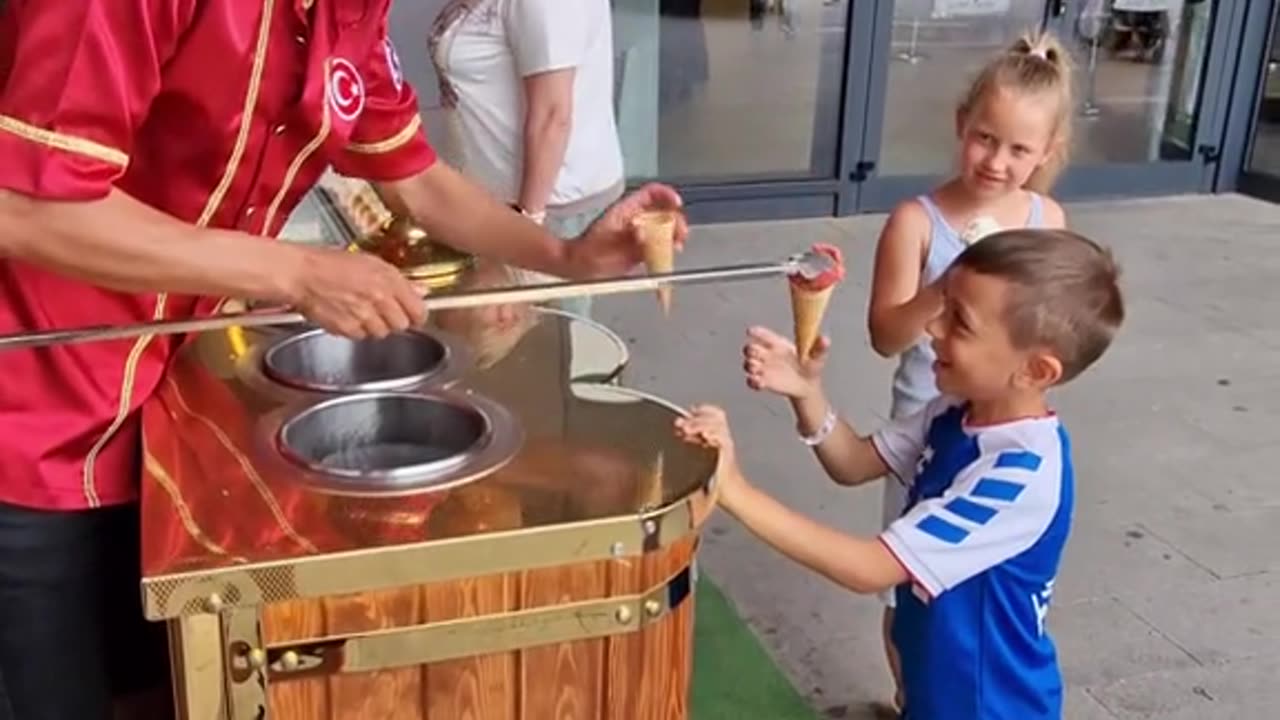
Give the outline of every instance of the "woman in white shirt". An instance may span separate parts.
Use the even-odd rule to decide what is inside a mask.
[[[439,79],[441,103],[449,110],[450,139],[445,150],[464,173],[563,239],[574,238],[623,193],[625,184],[613,102],[614,63],[610,0],[449,0],[435,20],[430,39],[430,52]],[[586,313],[585,302],[569,308]]]

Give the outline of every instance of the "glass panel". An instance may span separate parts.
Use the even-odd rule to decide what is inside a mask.
[[[1114,0],[1108,8],[1101,0],[1089,0],[1074,23],[1074,35],[1078,40],[1077,73],[1082,121],[1078,126],[1074,164],[1126,163],[1192,159],[1214,3],[1210,0]]]
[[[1254,141],[1248,165],[1251,171],[1280,176],[1280,23],[1273,22],[1271,43],[1264,70],[1263,90],[1259,105]]]
[[[834,177],[837,162],[847,0],[613,0],[619,125],[628,177],[704,181],[718,181],[767,178]]]
[[[834,177],[838,157],[847,0],[612,0],[614,25],[615,103],[627,177],[632,180],[658,177],[671,181],[722,181],[773,178]],[[424,40],[444,0],[394,1],[391,30],[406,78],[418,89],[426,127],[437,138],[445,137],[446,119],[438,101],[437,83]]]
[[[1073,54],[1078,102],[1072,165],[1087,165],[1191,159],[1213,8],[1213,0],[1085,0],[1053,30]],[[951,170],[954,151],[953,114],[956,101],[980,66],[1028,28],[1039,26],[1045,7],[1043,0],[902,0],[895,5],[893,46],[887,90],[880,173],[892,175],[942,174]]]
[[[934,175],[951,171],[955,150],[954,111],[962,93],[981,66],[1028,28],[1038,28],[1043,18],[1045,0],[899,0],[894,4],[893,29],[878,172],[883,175]]]

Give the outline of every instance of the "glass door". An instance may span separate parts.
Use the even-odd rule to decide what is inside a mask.
[[[1049,27],[1074,49],[1077,97],[1072,163],[1058,190],[1064,196],[1179,192],[1206,189],[1214,165],[1218,160],[1223,114],[1217,92],[1224,67],[1227,23],[1215,22],[1223,0],[1084,0],[1050,15]]]
[[[1062,199],[1207,190],[1223,124],[1217,94],[1226,59],[1226,23],[1215,23],[1216,6],[1228,0],[883,0],[889,11],[878,14],[876,38],[885,38],[874,51],[861,157],[848,179],[857,185],[857,211],[883,211],[904,198],[927,190],[952,171],[955,148],[954,112],[959,97],[980,65],[1026,31],[1041,28],[1054,32],[1073,57],[1076,101],[1071,162],[1054,193]]]
[[[1257,99],[1254,109],[1251,140],[1244,161],[1239,186],[1244,192],[1274,201],[1280,200],[1280,22],[1273,16],[1271,24],[1266,53],[1263,59]]]

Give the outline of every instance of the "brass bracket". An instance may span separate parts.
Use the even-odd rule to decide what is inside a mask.
[[[266,672],[272,683],[342,673],[357,673],[433,663],[439,661],[634,632],[663,619],[692,595],[692,569],[688,566],[644,593],[405,627],[367,633],[345,635],[269,647],[266,651]]]
[[[268,701],[267,696],[268,674],[266,670],[267,654],[264,645],[260,619],[256,609],[238,609],[222,612],[223,670],[227,695],[228,720],[260,720],[266,717]]]

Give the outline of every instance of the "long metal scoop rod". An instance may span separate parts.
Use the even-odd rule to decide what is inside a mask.
[[[558,299],[656,290],[662,286],[752,279],[784,274],[813,278],[832,267],[833,261],[825,255],[810,251],[778,262],[684,271],[662,274],[576,282],[561,282],[509,288],[499,288],[425,297],[424,302],[427,312],[503,304],[532,303]],[[158,321],[118,326],[98,326],[73,329],[0,335],[0,351],[135,338],[143,336],[205,332],[235,327],[257,327],[300,323],[307,320],[302,314],[294,311],[269,311],[263,310],[186,320]]]

